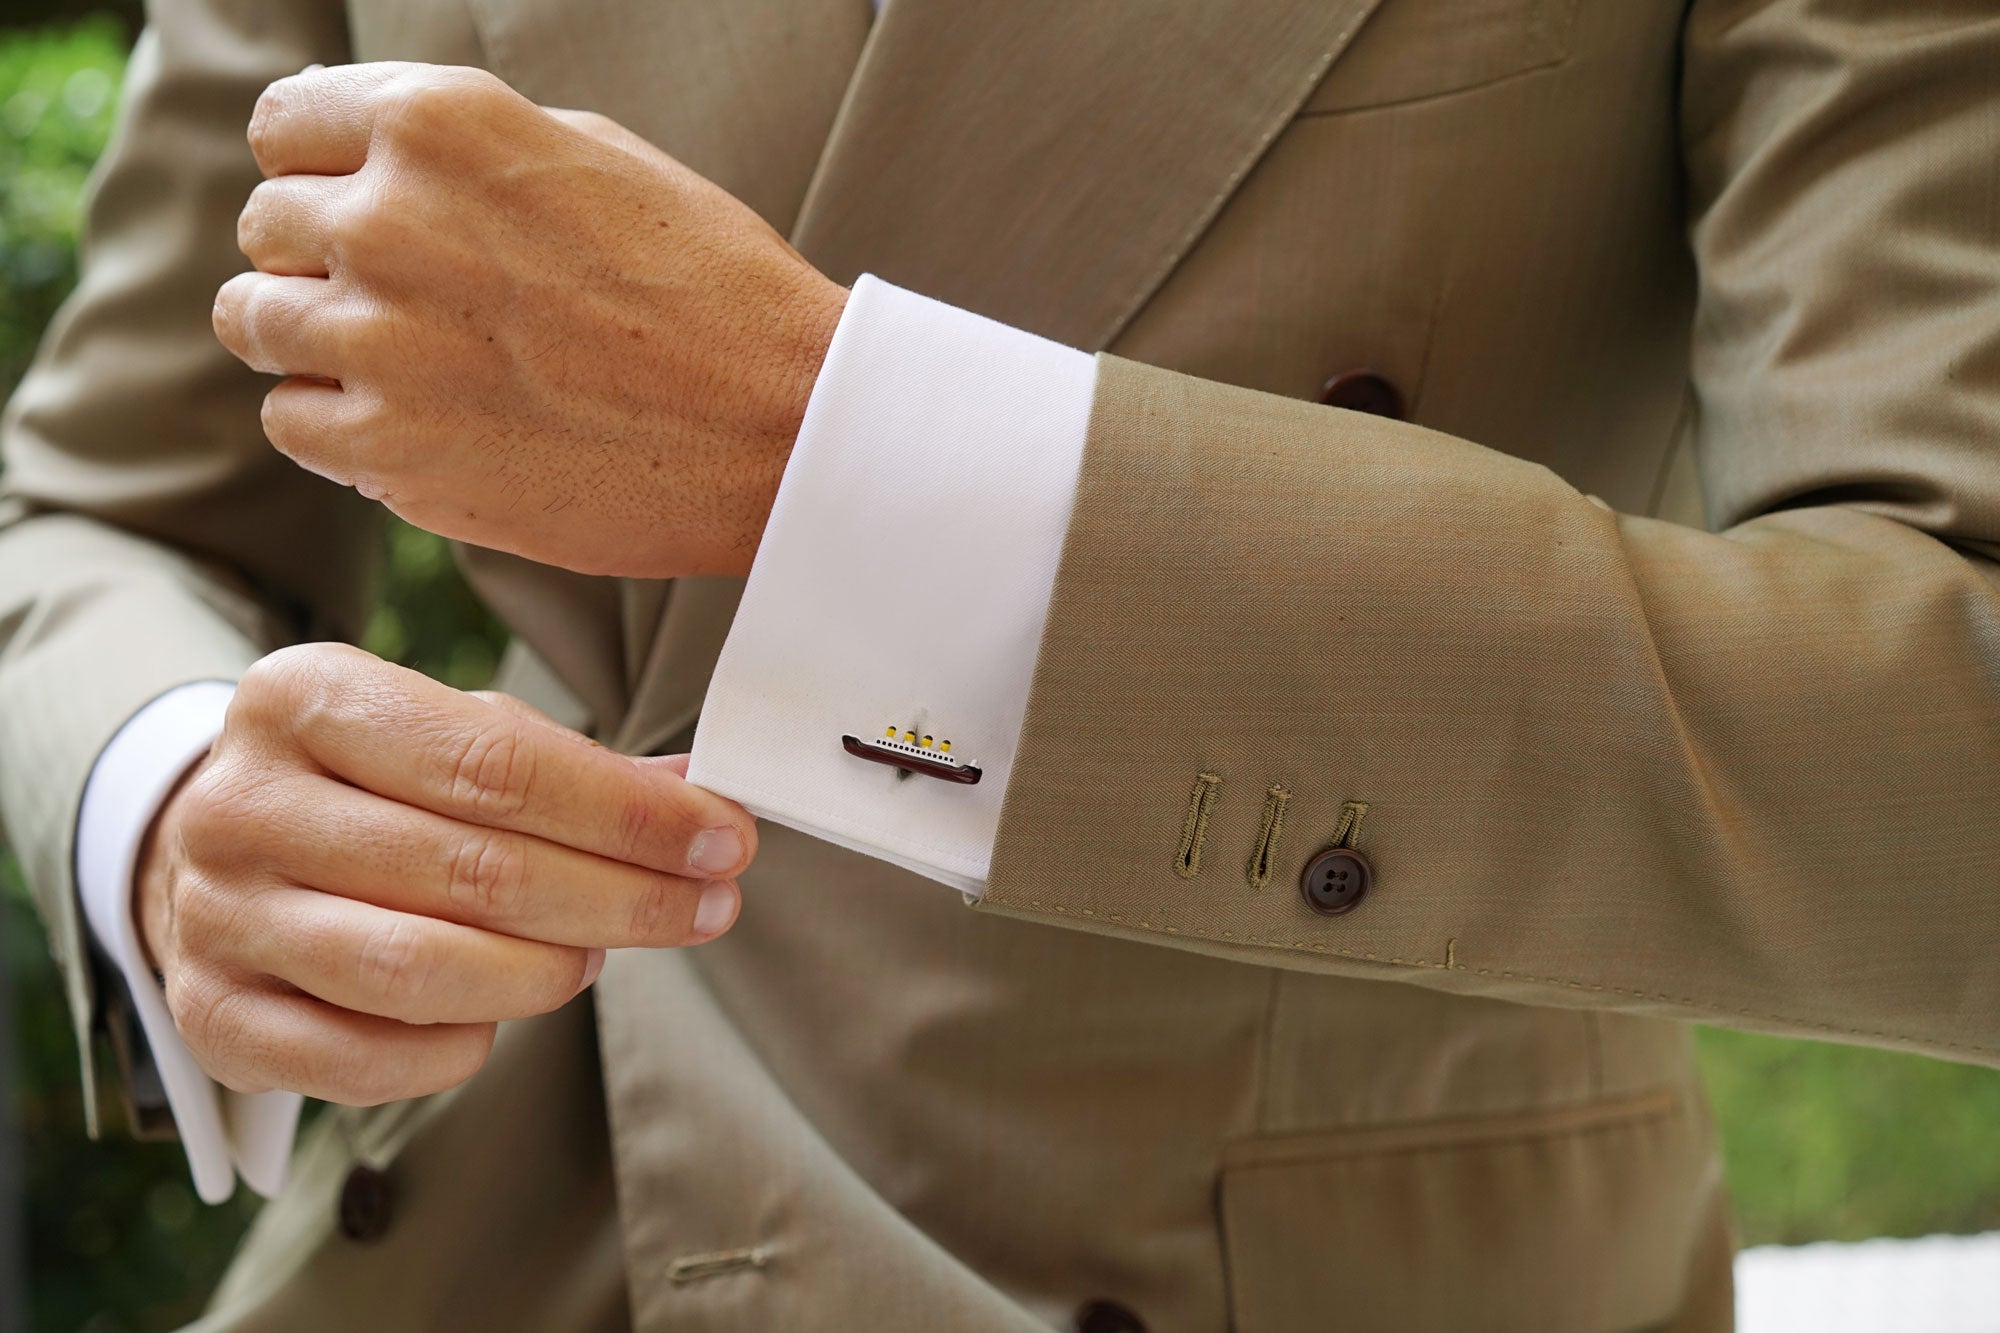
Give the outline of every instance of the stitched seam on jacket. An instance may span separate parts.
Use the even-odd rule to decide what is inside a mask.
[[[1008,900],[987,895],[984,905],[1003,908],[1011,907],[1115,923],[1127,928],[1188,938],[1259,945],[1290,951],[1302,951],[1390,965],[1459,972],[1680,1006],[1715,1016],[1773,1023],[1804,1032],[1819,1032],[1889,1043],[1908,1043],[1914,1040],[1909,1034],[1840,1026],[1788,1015],[1714,1005],[1695,999],[1500,969],[1492,969],[1338,948],[1303,940],[1288,941],[1223,931],[1213,934],[1185,932],[1174,926],[1134,920],[1123,915],[1030,900]],[[1964,1052],[1990,1058],[2000,1052],[1999,1048],[1924,1038],[1920,1043],[1926,1048]]]
[[[1618,1102],[1560,1108],[1547,1112],[1495,1117],[1501,1123],[1482,1133],[1477,1120],[1357,1127],[1346,1144],[1340,1131],[1298,1135],[1290,1144],[1285,1139],[1240,1141],[1224,1145],[1222,1170],[1229,1173],[1270,1169],[1286,1169],[1345,1160],[1370,1160],[1416,1153],[1481,1150],[1624,1130],[1680,1118],[1682,1111],[1678,1095],[1671,1088]],[[1370,1136],[1383,1140],[1378,1146],[1367,1146]],[[1269,1150],[1270,1156],[1254,1156],[1259,1150]]]

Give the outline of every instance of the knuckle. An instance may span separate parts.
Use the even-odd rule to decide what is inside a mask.
[[[269,654],[252,664],[240,678],[226,715],[225,728],[260,723],[269,720],[274,708],[283,704],[289,695],[289,688],[296,678],[297,660],[300,654],[298,648],[284,648]]]
[[[327,1100],[354,1107],[370,1107],[411,1096],[413,1090],[406,1086],[406,1076],[390,1061],[382,1058],[374,1043],[360,1037],[343,1037],[327,1058]]]
[[[528,805],[534,781],[534,751],[511,726],[489,725],[477,729],[451,760],[450,779],[453,799],[479,817],[503,819],[516,816]]]
[[[329,211],[326,220],[326,233],[331,264],[348,276],[371,267],[385,226],[380,211],[364,191],[355,191],[359,197],[343,202]]]
[[[291,423],[282,410],[282,403],[276,390],[265,395],[260,407],[260,426],[266,438],[274,448],[289,456],[297,456],[299,442],[289,427]]]
[[[214,830],[229,825],[234,814],[237,792],[233,776],[224,765],[212,762],[204,766],[189,780],[180,797],[179,829],[183,844],[193,858],[199,861]]]
[[[340,644],[305,644],[278,666],[282,675],[277,685],[283,712],[280,726],[287,735],[309,747],[325,738],[352,703],[354,692],[354,662],[347,656],[353,651]]]
[[[400,426],[400,418],[396,409],[383,394],[365,387],[355,387],[346,390],[355,400],[349,407],[345,433],[351,440],[358,453],[373,454],[382,452],[382,442],[394,437]]]
[[[419,1000],[427,993],[435,966],[435,958],[425,939],[412,923],[402,920],[393,920],[370,931],[360,943],[355,964],[358,976],[365,987],[393,1004],[402,1005]]]
[[[457,104],[489,105],[515,97],[505,82],[489,70],[473,66],[448,66],[438,71],[439,85],[453,91]]]
[[[214,299],[211,324],[220,342],[240,357],[247,352],[247,319],[246,308],[249,294],[257,279],[256,273],[246,271],[232,276],[219,286]]]
[[[329,355],[334,366],[361,366],[370,371],[380,372],[382,358],[372,355],[380,340],[384,319],[363,302],[352,298],[331,302],[323,315],[322,327]]]
[[[248,354],[254,356],[277,322],[280,307],[272,300],[269,277],[253,271],[234,278],[223,289],[232,301],[236,336]]]
[[[457,1026],[413,1067],[392,1057],[376,1043],[358,1035],[345,1038],[320,1058],[325,1071],[323,1098],[348,1106],[367,1107],[431,1094],[456,1086],[476,1074],[489,1057],[495,1034],[494,1023]]]
[[[263,181],[253,189],[237,219],[238,249],[248,256],[258,249],[268,232],[271,182]]]
[[[378,119],[378,128],[390,141],[401,145],[422,144],[451,132],[463,109],[463,90],[456,80],[442,77],[440,70],[411,71],[385,86],[383,93],[385,101]]]
[[[271,808],[266,796],[270,782],[251,780],[236,760],[210,761],[190,779],[179,800],[176,831],[188,862],[200,871],[237,864],[256,842],[260,827],[270,820]],[[206,878],[197,877],[187,886],[195,903],[219,891]]]
[[[410,151],[460,139],[467,131],[468,123],[490,112],[511,93],[498,77],[482,69],[450,67],[416,67],[384,86],[377,121],[378,131],[400,150]]]
[[[352,671],[351,650],[340,644],[307,644],[284,648],[260,660],[251,670],[255,675],[255,706],[259,710],[257,719],[266,731],[307,740],[322,734],[346,703]]]
[[[298,1052],[299,1061],[316,1070],[312,1091],[320,1099],[336,1105],[355,1107],[369,1107],[397,1099],[394,1076],[367,1040],[343,1035],[318,1050]]]
[[[411,459],[404,442],[407,430],[399,409],[382,395],[363,388],[347,388],[346,395],[350,396],[340,433],[340,443],[354,471],[348,482],[370,499],[383,500],[398,499],[394,483],[406,474]]]
[[[448,900],[477,921],[509,920],[518,912],[525,889],[525,852],[522,840],[516,834],[476,832],[462,837],[454,848],[448,866],[446,891]]]
[[[274,121],[283,111],[289,100],[288,79],[280,79],[268,85],[260,95],[254,107],[246,129],[246,137],[253,152],[260,160],[265,158],[269,149]]]
[[[687,887],[669,875],[653,875],[634,898],[629,923],[631,938],[640,945],[660,945],[678,942],[686,936],[692,917]]]
[[[375,269],[423,237],[404,224],[410,204],[407,200],[401,209],[380,175],[370,172],[329,209],[326,218],[327,235],[332,259],[346,272]]]
[[[621,858],[661,869],[684,866],[688,846],[703,827],[676,800],[660,800],[658,793],[644,790],[630,794],[622,807],[618,824],[618,848]]]
[[[204,969],[182,967],[168,980],[166,995],[169,1012],[182,1039],[209,1067],[214,1062],[227,1063],[242,1043],[245,1033],[245,1016],[249,995],[223,978]]]
[[[180,956],[193,960],[216,961],[222,951],[223,941],[237,910],[235,902],[209,875],[196,873],[184,877],[175,885],[173,895],[173,934]]]

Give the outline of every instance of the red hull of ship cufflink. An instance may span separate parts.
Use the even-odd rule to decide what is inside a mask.
[[[913,730],[900,731],[892,726],[880,737],[862,739],[850,734],[841,737],[843,749],[854,757],[897,768],[901,771],[966,785],[978,783],[982,775],[979,766],[952,755],[950,740],[939,741],[931,735],[920,736]]]

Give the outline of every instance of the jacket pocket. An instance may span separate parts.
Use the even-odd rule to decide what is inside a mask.
[[[1534,1330],[1538,1333],[1617,1333],[1661,1324],[1678,1309],[1702,1222],[1717,1185],[1704,1115],[1691,1114],[1682,1093],[1671,1088],[1635,1097],[1519,1116],[1341,1131],[1243,1142],[1226,1149],[1219,1197],[1234,1333],[1303,1333],[1331,1328],[1425,1333]]]
[[[1469,89],[1560,62],[1568,56],[1579,0],[1384,0],[1300,111],[1307,116],[1410,101]]]

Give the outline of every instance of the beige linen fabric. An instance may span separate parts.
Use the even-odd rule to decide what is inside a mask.
[[[1146,5],[893,3],[875,24],[861,0],[157,0],[93,209],[88,273],[8,415],[0,555],[0,810],[45,911],[85,1040],[100,1022],[74,912],[69,846],[81,784],[102,743],[146,698],[296,639],[357,631],[378,531],[371,508],[277,458],[256,426],[261,390],[207,335],[211,293],[238,266],[231,221],[256,176],[240,131],[259,88],[310,61],[393,58],[486,64],[536,100],[610,114],[749,201],[836,279],[868,272],[1108,356],[988,897],[979,907],[881,864],[772,828],[732,935],[694,953],[614,956],[586,1008],[510,1028],[492,1067],[459,1092],[415,1105],[325,1117],[219,1296],[208,1329],[548,1327],[1033,1330],[1115,1299],[1156,1330],[1727,1328],[1730,1238],[1712,1138],[1681,1017],[1996,1060],[1996,606],[1989,559],[2000,523],[2000,231],[1989,176],[2000,133],[2000,25],[1974,0],[1172,0]],[[468,551],[468,571],[536,656],[517,659],[616,745],[656,750],[684,740],[735,603],[730,581],[604,582]],[[1315,917],[1295,884],[1353,801],[1377,881],[1357,912]],[[386,1169],[395,1194],[388,1234],[363,1246],[332,1225],[340,1184],[356,1161]],[[1396,382],[1418,426],[1309,405],[1326,376],[1360,367]],[[1194,873],[1175,868],[1190,785],[1220,779]],[[1267,879],[1247,866],[1272,786],[1290,794]]]

